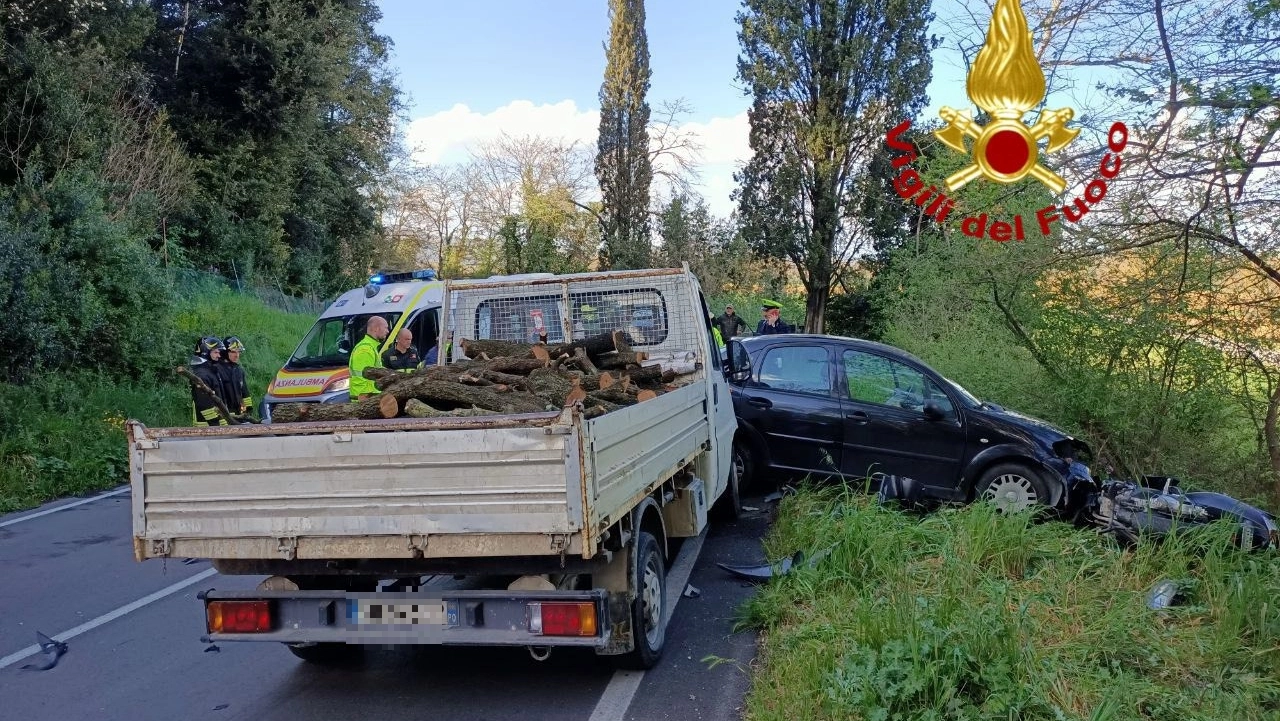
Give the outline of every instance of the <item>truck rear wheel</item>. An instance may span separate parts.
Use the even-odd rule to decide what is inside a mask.
[[[631,605],[631,627],[635,645],[632,651],[616,658],[615,662],[620,668],[643,670],[651,668],[660,660],[665,641],[666,620],[665,597],[666,591],[665,564],[656,539],[651,533],[640,531],[635,554],[637,594]]]

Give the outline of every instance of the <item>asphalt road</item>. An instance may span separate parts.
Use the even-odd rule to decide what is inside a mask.
[[[740,718],[756,641],[753,632],[733,632],[736,610],[753,590],[719,570],[715,562],[750,563],[761,560],[759,539],[767,527],[766,505],[757,498],[745,502],[760,509],[731,524],[712,525],[703,539],[686,540],[670,576],[690,568],[688,581],[701,595],[680,598],[670,623],[664,657],[659,667],[644,673],[618,672],[593,653],[557,649],[546,662],[534,662],[524,649],[464,649],[421,646],[372,651],[360,665],[347,668],[313,667],[274,644],[222,643],[214,653],[198,640],[203,630],[202,607],[194,595],[205,589],[254,588],[260,577],[221,577],[206,563],[133,561],[129,493],[118,493],[86,502],[62,501],[31,511],[0,517],[0,706],[3,718],[99,719],[103,721],[274,719],[494,719],[597,721]],[[42,654],[26,655],[38,631],[65,639],[69,649],[53,669],[41,671],[22,666],[42,662]],[[702,659],[712,655],[736,660],[712,669]],[[684,590],[672,587],[669,599]]]

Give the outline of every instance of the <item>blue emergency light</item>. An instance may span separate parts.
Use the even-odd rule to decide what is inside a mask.
[[[437,278],[436,272],[432,269],[422,269],[408,272],[390,272],[382,271],[370,277],[369,284],[378,285],[416,280],[431,281]]]

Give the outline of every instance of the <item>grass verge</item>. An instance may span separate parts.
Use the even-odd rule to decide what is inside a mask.
[[[160,380],[119,379],[92,372],[47,373],[34,382],[20,386],[0,384],[0,513],[26,509],[53,498],[90,493],[115,486],[129,479],[124,420],[134,418],[152,426],[185,426],[191,424],[191,393],[183,380],[163,374]],[[243,360],[255,401],[262,396],[269,381],[315,319],[308,315],[289,314],[265,306],[254,298],[223,291],[192,298],[178,311],[178,329],[193,341],[201,334],[238,335],[247,345]],[[185,357],[172,359],[175,366],[187,362]]]
[[[918,517],[876,506],[874,499],[839,488],[807,489],[785,500],[765,545],[771,559],[833,547],[829,557],[768,584],[746,605],[744,622],[763,631],[762,663],[749,696],[747,717],[753,721],[809,719],[925,720],[930,719],[1086,719],[1093,721],[1140,719],[1280,719],[1280,565],[1273,556],[1243,554],[1229,547],[1230,528],[1214,528],[1205,534],[1123,551],[1099,536],[1057,522],[1037,523],[1024,516],[1003,517],[981,503]],[[1148,609],[1145,596],[1157,582],[1167,578],[1187,582],[1187,602],[1160,612]]]

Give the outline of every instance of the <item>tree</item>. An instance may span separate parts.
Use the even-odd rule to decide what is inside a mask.
[[[601,105],[598,147],[595,169],[603,200],[601,223],[604,240],[601,256],[601,267],[624,268],[645,268],[650,262],[650,221],[649,194],[653,175],[648,132],[650,110],[646,97],[650,82],[649,56],[645,26],[644,0],[610,0],[610,36],[606,49],[607,65],[599,96]]]
[[[790,0],[747,0],[738,16],[741,50],[737,71],[752,96],[750,143],[754,155],[737,177],[741,186],[737,193],[743,231],[755,250],[763,255],[788,259],[794,264],[807,292],[805,327],[814,333],[823,331],[825,310],[832,288],[869,237],[858,213],[869,161],[882,144],[884,133],[901,119],[914,117],[927,103],[925,92],[931,73],[930,51],[937,45],[925,36],[932,15],[918,3],[901,0],[810,0],[801,4]]]
[[[166,108],[171,125],[195,161],[201,191],[194,200],[195,209],[180,221],[190,230],[195,258],[201,263],[256,271],[295,289],[322,292],[348,287],[366,274],[381,230],[380,209],[373,205],[373,186],[388,164],[399,97],[388,65],[390,41],[373,30],[381,15],[374,0],[317,0],[303,4],[262,0],[150,0],[156,24],[140,57],[155,85],[154,96]]]

